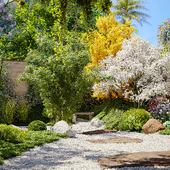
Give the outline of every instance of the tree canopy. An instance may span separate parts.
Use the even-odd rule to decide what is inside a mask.
[[[93,12],[92,7],[96,4],[97,4],[97,8],[102,11],[106,15],[110,13],[110,9],[112,5],[112,4],[111,0],[88,0],[84,1],[80,0],[76,0],[73,2],[81,7],[82,7],[83,14],[88,24],[92,18],[92,14]],[[74,0],[54,0],[55,3],[59,2],[60,10],[60,23],[63,27],[66,23],[66,15],[68,11],[68,7],[69,3],[73,1]],[[27,2],[29,2],[29,0],[11,0],[13,1],[9,1],[6,3],[19,2],[21,8],[24,8]],[[49,5],[51,0],[32,0],[32,2],[38,2],[45,6],[47,6]]]
[[[145,6],[141,4],[147,1],[139,0],[116,0],[117,2],[112,4],[112,6],[115,11],[113,12],[115,16],[116,17],[120,18],[122,23],[123,24],[124,24],[128,21],[132,20],[133,19],[139,22],[141,25],[142,27],[142,22],[143,22],[150,24],[146,21],[146,17],[147,18],[151,17],[149,15],[142,12],[136,10],[148,10],[148,9],[144,7]]]

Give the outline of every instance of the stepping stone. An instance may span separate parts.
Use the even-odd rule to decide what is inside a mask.
[[[108,129],[105,129],[101,130],[97,130],[84,132],[82,133],[88,135],[98,134],[109,133],[114,133],[119,131],[116,130]]]
[[[141,139],[135,138],[121,137],[119,138],[114,138],[104,139],[90,140],[86,140],[93,143],[99,143],[103,144],[110,143],[133,143],[131,142],[140,143],[144,141]]]
[[[100,166],[103,170],[106,169],[110,168],[123,167],[131,167],[148,166],[170,166],[170,151],[160,151],[156,152],[140,152],[134,153],[122,154],[114,156],[102,158],[98,159]]]

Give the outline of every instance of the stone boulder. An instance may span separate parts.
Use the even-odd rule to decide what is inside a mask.
[[[98,118],[93,118],[90,123],[91,126],[100,127],[102,126],[102,122],[104,121],[102,121]]]
[[[143,132],[146,134],[152,134],[158,132],[159,130],[163,130],[166,128],[156,119],[149,119],[144,125],[142,128]]]
[[[56,133],[64,133],[68,136],[71,137],[75,137],[76,132],[73,130],[71,128],[65,121],[61,121],[57,122],[52,128],[52,131]]]
[[[70,129],[66,131],[66,135],[70,137],[71,138],[75,137],[76,133],[74,130]]]
[[[76,123],[76,116],[77,115],[73,114],[72,122]]]
[[[139,152],[133,153],[121,154],[109,157],[106,157],[98,159],[98,162],[100,166],[103,170],[108,169],[114,168],[129,167],[139,167],[140,170],[140,166],[170,166],[170,158],[169,160],[170,151],[159,151],[157,152]]]

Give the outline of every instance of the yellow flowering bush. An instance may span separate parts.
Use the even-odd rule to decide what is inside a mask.
[[[120,22],[116,21],[112,12],[107,16],[98,17],[96,25],[98,29],[98,31],[94,30],[96,31],[91,30],[87,33],[82,35],[87,38],[88,41],[90,46],[91,62],[87,64],[86,68],[87,72],[91,71],[94,68],[98,66],[101,60],[105,59],[105,57],[109,55],[109,54],[114,56],[112,57],[116,57],[117,52],[121,50],[122,42],[125,39],[130,39],[135,29],[131,24],[132,21],[121,24]],[[114,89],[110,89],[108,94],[99,93],[96,95],[93,93],[92,97],[97,97],[98,101],[100,98],[104,98],[115,97],[124,98],[124,96],[120,93],[115,93]],[[131,88],[127,86],[126,88],[130,90],[131,90]],[[124,99],[128,101],[132,101],[128,99]],[[134,81],[130,79],[129,79],[129,81]]]
[[[99,31],[93,31],[91,30],[87,33],[81,35],[86,36],[89,42],[90,46],[91,59],[91,63],[88,63],[87,68],[86,66],[87,71],[91,70],[93,66],[99,66],[100,60],[103,60],[109,54],[114,56],[115,57],[117,52],[120,50],[121,50],[121,44],[124,39],[129,39],[133,33],[135,29],[131,24],[131,20],[130,22],[126,22],[126,24],[122,24],[115,20],[113,13],[111,12],[108,16],[100,17],[97,20],[97,21],[96,25]]]

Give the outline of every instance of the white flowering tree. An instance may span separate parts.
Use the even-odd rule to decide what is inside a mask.
[[[138,37],[134,37],[128,40],[124,40],[122,44],[122,50],[117,53],[116,58],[109,55],[103,60],[100,63],[101,68],[100,75],[109,77],[108,79],[94,84],[93,89],[93,97],[99,97],[97,96],[103,93],[106,97],[110,91],[116,91],[123,94],[125,98],[128,98],[136,104],[136,108],[141,108],[144,101],[148,101],[152,97],[156,95],[160,95],[164,96],[168,94],[170,90],[170,85],[169,80],[170,76],[167,70],[169,69],[170,63],[169,61],[170,57],[170,53],[162,54],[163,47],[155,47],[144,40]],[[126,87],[130,87],[129,89]]]

